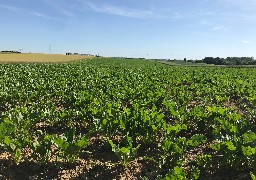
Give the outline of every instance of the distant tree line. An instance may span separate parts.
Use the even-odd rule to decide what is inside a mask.
[[[202,59],[202,62],[207,64],[224,65],[256,65],[256,60],[254,60],[254,57],[231,57],[223,58],[215,57],[217,58],[211,57],[204,57],[206,58]]]
[[[22,53],[19,51],[9,51],[5,50],[7,51],[1,51],[0,53]]]

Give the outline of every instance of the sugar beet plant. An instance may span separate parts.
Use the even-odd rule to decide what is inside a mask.
[[[107,59],[103,58],[63,64],[6,64],[0,66],[0,147],[11,155],[13,162],[17,164],[26,159],[31,158],[39,163],[46,163],[50,161],[58,161],[73,162],[84,152],[91,143],[90,138],[100,134],[113,152],[113,156],[117,156],[124,167],[129,167],[129,163],[139,157],[144,159],[145,164],[151,164],[151,173],[144,174],[145,178],[149,176],[160,179],[197,179],[203,175],[218,173],[221,169],[245,173],[250,177],[255,177],[256,141],[256,70],[252,68],[243,69],[231,68],[169,67],[149,61],[141,60]]]

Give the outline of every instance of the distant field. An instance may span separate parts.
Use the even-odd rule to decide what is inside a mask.
[[[174,60],[172,61],[162,61],[159,63],[166,64],[172,66],[211,66],[211,67],[216,65],[211,64],[199,63],[185,62],[182,60]]]
[[[157,61],[160,63],[171,66],[181,66],[198,67],[229,67],[229,68],[233,67],[238,68],[236,67],[242,68],[240,67],[247,68],[255,68],[256,66],[256,65],[216,65],[212,64],[200,63],[184,62],[183,60],[174,60],[170,61]]]
[[[1,54],[0,52],[0,63],[7,63],[26,62],[40,62],[44,63],[65,62],[69,62],[84,59],[93,57],[91,56],[71,55],[54,54],[33,54],[35,53],[27,54]]]

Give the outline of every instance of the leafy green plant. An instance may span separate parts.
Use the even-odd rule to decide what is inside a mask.
[[[68,161],[69,162],[74,162],[77,158],[83,149],[88,146],[89,143],[88,138],[86,135],[82,136],[81,134],[77,136],[76,133],[75,128],[72,128],[64,134],[58,137],[55,137],[53,140],[54,144],[56,147],[58,152],[57,153],[57,157],[59,158],[63,158],[63,159]]]
[[[126,142],[127,140],[126,146],[123,146],[121,148],[119,144],[117,145],[111,140],[108,138],[108,141],[112,148],[112,150],[122,161],[122,165],[124,165],[126,167],[132,159],[136,156],[138,148],[141,146],[139,144],[137,147],[133,147],[132,140],[131,136],[130,138],[128,133],[125,137]]]
[[[256,180],[256,175],[255,175],[251,172],[250,171],[250,175],[252,179],[252,180]]]
[[[168,180],[183,180],[187,179],[186,176],[187,175],[183,169],[182,167],[176,166],[172,169],[174,170],[172,170],[166,175],[165,179]]]
[[[213,165],[213,156],[211,155],[199,155],[197,156],[196,157],[196,162],[198,166],[202,167],[207,170],[208,169],[212,167]]]
[[[252,68],[230,68],[168,67],[160,63],[155,67],[155,61],[100,58],[73,63],[57,64],[10,64],[0,65],[0,145],[3,150],[11,154],[16,163],[21,162],[24,156],[28,156],[24,150],[28,149],[32,152],[32,159],[43,164],[53,160],[71,162],[76,160],[89,143],[89,138],[93,139],[98,136],[109,137],[108,142],[123,165],[127,166],[136,155],[138,148],[147,149],[144,160],[155,167],[155,177],[165,177],[169,172],[169,178],[180,176],[195,179],[199,177],[198,165],[202,170],[220,167],[239,171],[239,167],[248,172],[255,167],[255,139],[256,125],[255,97],[256,71]],[[197,166],[187,162],[186,155],[192,152],[197,152],[198,148],[204,153],[196,158]],[[182,167],[187,163],[186,172]],[[149,153],[156,153],[152,158]],[[120,137],[114,140],[110,137]],[[207,154],[208,150],[212,154]]]
[[[56,149],[54,149],[54,143],[53,141],[56,137],[56,135],[51,135],[41,132],[43,131],[37,130],[39,131],[35,132],[37,137],[34,141],[31,146],[32,151],[33,149],[33,153],[32,157],[41,163],[45,164],[46,163],[50,161],[54,156]]]
[[[193,148],[198,146],[201,145],[201,144],[206,142],[207,140],[206,136],[201,134],[196,134],[192,136],[187,142],[189,146]]]

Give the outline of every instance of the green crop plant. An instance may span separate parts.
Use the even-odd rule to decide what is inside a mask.
[[[55,161],[73,162],[81,158],[82,153],[93,147],[95,141],[103,141],[110,145],[113,152],[119,159],[119,163],[128,169],[134,159],[143,157],[143,165],[149,165],[155,178],[176,178],[199,179],[213,168],[217,172],[224,168],[228,171],[245,172],[250,176],[250,170],[254,175],[255,157],[256,112],[255,108],[256,98],[256,73],[255,68],[192,67],[172,67],[158,63],[155,67],[155,61],[102,58],[97,58],[73,63],[37,64],[33,63],[15,64],[0,64],[0,147],[1,151],[8,153],[17,164],[26,159],[43,164]],[[193,153],[193,159],[188,158],[189,153]],[[100,146],[96,148],[104,148]]]
[[[139,145],[135,147],[133,145],[132,139],[133,138],[129,137],[129,133],[126,133],[128,134],[124,137],[125,143],[124,147],[123,145],[116,144],[110,139],[108,137],[108,141],[112,148],[112,150],[120,159],[124,167],[128,166],[129,162],[133,160],[137,154],[137,151],[140,146],[141,145]]]

